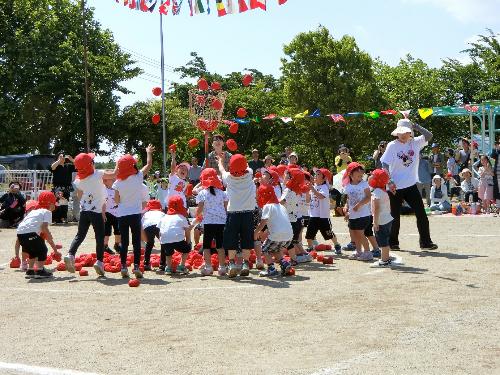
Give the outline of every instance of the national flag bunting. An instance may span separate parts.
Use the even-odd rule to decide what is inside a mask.
[[[259,8],[265,10],[266,10],[266,0],[250,0],[250,7],[251,9],[255,9]]]
[[[205,12],[204,7],[202,1],[203,0],[195,0],[194,7],[194,11],[196,14],[203,13]]]
[[[317,118],[321,117],[320,109],[316,109],[311,115],[308,116],[312,118]]]
[[[227,13],[224,5],[222,0],[216,0],[216,3],[218,15],[219,17],[227,15]]]
[[[248,11],[248,6],[246,2],[246,0],[238,0],[239,7],[239,11],[240,13]]]
[[[387,110],[385,110],[380,112],[380,114],[385,115],[395,115],[399,112],[398,111],[391,109]]]
[[[341,114],[333,114],[329,115],[329,116],[333,122],[334,121],[336,123],[341,122],[339,121],[346,122],[344,118]]]

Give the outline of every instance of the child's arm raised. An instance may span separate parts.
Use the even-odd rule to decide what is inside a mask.
[[[144,175],[148,174],[152,166],[153,158],[153,152],[155,151],[155,147],[153,145],[149,144],[146,148],[147,158],[147,162],[145,166],[141,169],[141,171],[143,174]]]
[[[176,163],[176,153],[175,151],[171,151],[171,163],[170,176],[171,176],[175,174],[177,164]]]

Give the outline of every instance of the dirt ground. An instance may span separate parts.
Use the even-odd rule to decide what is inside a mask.
[[[367,263],[340,258],[333,267],[315,262],[299,266],[295,277],[269,279],[259,278],[255,269],[249,278],[230,280],[226,278],[201,277],[197,270],[187,277],[169,277],[149,272],[139,288],[131,288],[115,273],[99,281],[91,268],[87,278],[57,271],[53,281],[25,280],[22,272],[9,269],[7,264],[13,254],[15,230],[3,229],[0,233],[0,300],[0,373],[73,374],[87,373],[110,374],[464,374],[500,374],[500,217],[430,217],[432,238],[440,246],[438,251],[424,253],[419,250],[415,218],[406,216],[402,221],[401,252],[405,265],[392,269],[371,269]],[[76,231],[76,226],[52,226],[54,237],[66,250]],[[332,222],[342,244],[348,241],[346,224],[336,217]],[[91,252],[93,239],[90,234],[80,251]]]

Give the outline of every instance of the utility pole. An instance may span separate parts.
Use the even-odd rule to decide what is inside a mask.
[[[87,55],[88,51],[87,46],[87,35],[85,13],[85,0],[81,0],[82,21],[83,35],[83,41],[84,53],[83,57],[84,67],[85,89],[85,112],[86,134],[86,144],[87,152],[91,152],[91,129],[90,106],[89,81],[88,74],[88,60]]]

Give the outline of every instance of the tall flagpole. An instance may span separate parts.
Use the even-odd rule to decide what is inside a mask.
[[[161,77],[162,99],[162,132],[163,136],[162,140],[163,146],[163,172],[165,177],[167,175],[166,162],[167,155],[166,150],[166,126],[165,103],[165,91],[164,68],[164,53],[163,30],[163,15],[160,11],[160,30],[161,52]]]
[[[81,0],[82,21],[84,50],[83,60],[84,64],[85,96],[85,113],[86,135],[86,147],[88,153],[91,149],[91,128],[90,107],[89,98],[90,100],[89,89],[88,67],[87,48],[86,21],[85,18],[85,0]]]

